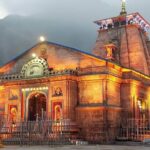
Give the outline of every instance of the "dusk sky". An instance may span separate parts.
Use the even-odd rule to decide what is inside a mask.
[[[92,19],[96,19],[100,17],[108,17],[112,15],[117,15],[120,10],[120,6],[121,0],[0,0],[0,17],[3,17],[8,14],[30,15],[44,15],[52,17],[61,18],[65,17],[63,18],[69,17],[73,19],[73,17],[78,18]],[[126,0],[128,13],[137,11],[141,13],[147,18],[150,19],[150,15],[148,12],[150,4],[150,0]]]
[[[19,52],[14,50],[13,54],[14,57],[27,49],[31,47],[38,42],[38,36],[42,35],[46,36],[47,40],[50,41],[77,48],[86,51],[90,51],[94,45],[97,35],[97,31],[98,27],[93,23],[93,21],[105,18],[107,18],[119,15],[121,7],[121,0],[0,0],[0,17],[1,19],[8,15],[19,15],[25,17],[32,17],[40,19],[39,24],[43,27],[46,23],[48,28],[49,25],[47,34],[44,30],[44,26],[37,34],[32,35],[32,42],[28,43],[28,40],[22,39],[26,41],[26,46],[22,45],[22,47],[16,42],[18,44],[10,43],[14,46],[12,50],[8,47],[5,51],[5,46],[4,42],[3,43],[3,47],[0,46],[3,57],[2,63],[6,62],[13,57],[8,57],[8,53],[12,51],[15,49],[19,49]],[[144,18],[150,22],[150,14],[149,12],[150,0],[126,0],[127,6],[127,12],[130,13],[135,12],[139,12]],[[3,41],[6,41],[8,40],[1,36],[1,40],[3,38]],[[78,39],[81,34],[82,38]],[[33,27],[31,24],[31,28],[37,28]],[[17,39],[17,36],[13,38]],[[9,33],[7,33],[8,38]],[[43,19],[43,21],[40,20]],[[8,45],[8,43],[5,44]]]

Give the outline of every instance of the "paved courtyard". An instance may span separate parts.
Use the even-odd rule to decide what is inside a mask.
[[[78,146],[74,145],[72,146],[54,146],[56,147],[48,146],[21,146],[23,147],[17,146],[6,146],[3,148],[0,149],[3,150],[27,150],[25,149],[30,150],[150,150],[150,146],[120,146],[116,145],[118,146],[114,145],[102,145],[86,146]]]

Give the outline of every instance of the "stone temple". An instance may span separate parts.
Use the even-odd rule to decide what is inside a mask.
[[[122,136],[121,132],[125,129],[125,132],[130,131],[129,135],[132,136],[142,125],[143,129],[150,127],[150,42],[148,36],[148,31],[150,24],[138,13],[127,14],[125,8],[123,0],[122,6],[122,10],[119,16],[111,18],[95,21],[95,23],[99,26],[98,35],[95,45],[90,54],[73,48],[45,41],[37,44],[18,57],[12,60],[0,68],[0,112],[1,122],[3,122],[1,129],[7,124],[9,127],[22,121],[26,122],[30,121],[45,120],[49,120],[56,121],[58,125],[63,120],[69,120],[70,124],[74,124],[79,129],[78,133],[84,140],[89,141],[105,142],[113,141]],[[142,138],[148,135],[147,130],[143,135],[140,131],[139,133]],[[130,123],[133,127],[134,133],[129,126],[129,131],[127,127]]]

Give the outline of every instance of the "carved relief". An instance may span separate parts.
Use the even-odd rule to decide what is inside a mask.
[[[8,99],[11,100],[18,100],[19,98],[19,89],[10,89],[8,95],[9,95]]]
[[[40,52],[40,57],[44,59],[47,59],[48,55],[47,53],[47,49],[46,48],[42,48]]]
[[[41,76],[45,75],[49,72],[48,69],[49,68],[47,62],[42,58],[35,58],[33,59],[23,66],[21,73],[23,76],[28,77],[32,77]]]
[[[58,101],[54,102],[53,102],[52,106],[53,110],[53,120],[57,121],[58,123],[62,118],[62,102]]]
[[[37,64],[35,66],[35,64],[31,66],[30,65],[30,69],[29,67],[28,70],[26,72],[26,76],[38,76],[43,75],[43,69],[41,65]]]
[[[18,110],[17,105],[11,105],[9,106],[9,110],[10,120],[8,120],[12,122],[12,124],[15,124],[17,120],[17,116]]]
[[[115,45],[112,43],[108,44],[105,45],[106,53],[106,59],[110,59],[111,61],[111,59],[115,60],[116,56],[115,57],[115,52],[117,49],[116,45]]]
[[[63,93],[61,87],[54,87],[53,90],[53,95],[52,96],[54,97],[63,96]]]

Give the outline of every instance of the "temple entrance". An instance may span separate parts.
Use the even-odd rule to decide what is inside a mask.
[[[30,121],[34,121],[38,119],[39,120],[44,119],[46,116],[46,96],[44,94],[40,93],[34,93],[29,99],[28,114],[28,120]]]

